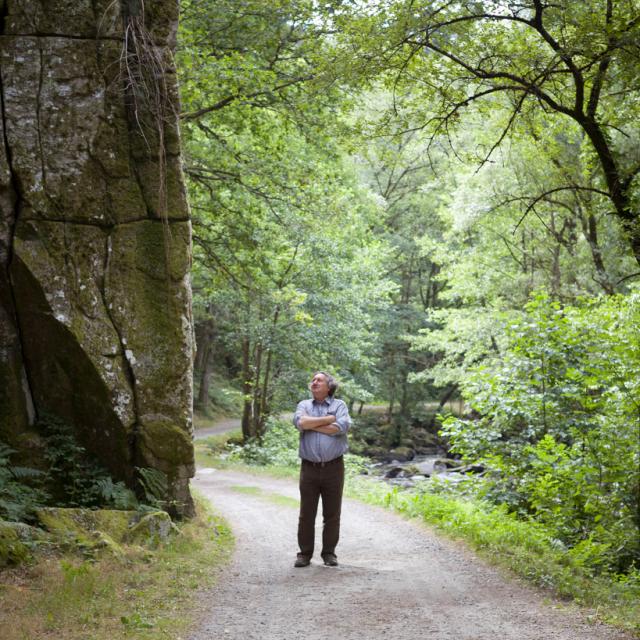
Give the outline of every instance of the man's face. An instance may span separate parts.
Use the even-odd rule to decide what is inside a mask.
[[[315,400],[324,400],[329,394],[329,388],[326,377],[322,374],[318,373],[313,378],[310,384],[310,389]]]

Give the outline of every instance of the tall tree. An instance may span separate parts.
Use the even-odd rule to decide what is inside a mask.
[[[266,5],[259,1],[250,6],[214,3],[188,5],[183,24],[184,36],[180,59],[183,78],[184,129],[188,152],[186,166],[194,215],[196,308],[202,324],[225,324],[225,336],[243,392],[243,432],[246,438],[260,436],[281,384],[291,390],[291,381],[297,376],[306,378],[308,367],[326,365],[338,370],[353,393],[361,392],[356,372],[363,368],[371,342],[367,335],[370,314],[386,293],[380,267],[385,254],[368,230],[378,208],[366,190],[359,187],[343,162],[340,140],[345,130],[335,112],[347,102],[347,96],[336,87],[326,89],[320,96],[310,83],[314,73],[313,58],[318,55],[320,27],[314,22],[308,3],[292,1]],[[202,374],[205,378],[207,360],[202,358]]]

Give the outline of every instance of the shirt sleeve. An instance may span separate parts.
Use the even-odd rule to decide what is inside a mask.
[[[334,434],[334,436],[345,435],[348,431],[351,425],[351,418],[350,418],[347,406],[342,400],[338,400],[336,408],[336,418],[335,422],[338,426],[340,430]]]
[[[298,403],[296,410],[293,417],[293,423],[299,431],[303,431],[299,425],[299,418],[307,413],[304,399]]]

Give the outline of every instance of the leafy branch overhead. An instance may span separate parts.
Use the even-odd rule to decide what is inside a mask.
[[[634,107],[638,88],[640,25],[635,4],[596,1],[554,4],[536,0],[529,2],[472,2],[452,3],[380,2],[356,16],[364,33],[373,33],[385,44],[376,51],[371,50],[372,41],[355,36],[343,46],[359,45],[359,55],[374,60],[373,70],[384,75],[395,96],[395,109],[436,136],[449,133],[457,126],[464,110],[481,101],[487,110],[497,103],[508,104],[511,114],[481,162],[486,162],[510,132],[522,131],[515,126],[535,118],[551,121],[563,117],[575,122],[584,137],[584,143],[597,164],[599,187],[606,195],[626,232],[635,257],[640,263],[640,227],[637,197],[640,157],[637,152],[637,130]],[[631,140],[635,141],[635,152],[629,153]],[[355,19],[345,13],[342,20]],[[582,188],[571,184],[566,188]]]

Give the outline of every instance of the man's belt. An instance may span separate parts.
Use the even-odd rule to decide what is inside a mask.
[[[338,457],[329,461],[315,462],[304,459],[302,459],[302,464],[303,464],[315,467],[324,467],[332,465],[339,462],[343,460],[343,456],[342,455]]]

